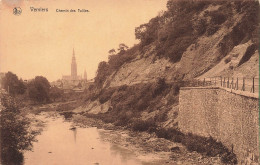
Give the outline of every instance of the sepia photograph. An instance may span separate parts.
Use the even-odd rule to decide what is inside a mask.
[[[260,0],[0,0],[0,165],[259,165],[259,20]]]

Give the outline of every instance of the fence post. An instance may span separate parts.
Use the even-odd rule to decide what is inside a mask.
[[[232,76],[231,88],[233,89],[233,78]]]
[[[222,86],[222,75],[221,77],[221,88]]]
[[[224,78],[223,87],[225,87],[225,76]]]
[[[216,85],[216,76],[215,78],[215,87]]]
[[[227,87],[228,89],[229,87],[229,78],[228,76]]]
[[[203,86],[205,86],[205,79],[204,77]]]
[[[254,91],[254,76],[253,79],[252,91],[254,94],[255,89]]]
[[[243,80],[242,91],[245,91],[245,78],[243,76]]]
[[[238,78],[237,76],[236,88],[237,91],[238,89]]]

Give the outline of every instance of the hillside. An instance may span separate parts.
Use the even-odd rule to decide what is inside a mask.
[[[117,53],[110,50],[109,61],[100,63],[97,71],[97,75],[95,79],[95,85],[90,88],[85,99],[85,105],[77,109],[76,112],[80,112],[87,117],[99,118],[108,123],[112,123],[117,126],[122,126],[137,131],[142,131],[155,132],[158,137],[162,137],[170,139],[174,141],[172,136],[177,133],[171,129],[178,129],[178,100],[179,88],[184,86],[196,84],[197,79],[218,76],[251,77],[259,75],[258,34],[258,29],[259,19],[258,15],[259,5],[258,1],[217,1],[213,2],[207,1],[183,1],[169,0],[167,4],[167,11],[161,13],[147,23],[139,26],[135,30],[136,38],[140,40],[140,43],[128,49],[124,44],[120,46]]]
[[[136,38],[141,40],[139,44],[130,49],[111,56],[106,69],[99,68],[98,73],[106,71],[105,77],[101,74],[96,77],[96,80],[103,77],[103,87],[111,87],[123,85],[130,85],[138,83],[153,82],[160,76],[170,81],[177,80],[219,76],[221,75],[230,76],[250,77],[258,75],[258,52],[257,48],[258,42],[258,33],[257,29],[258,21],[258,2],[249,1],[217,2],[212,3],[208,2],[192,2],[194,3],[170,1],[167,4],[168,10],[154,18],[148,23],[136,28]]]
[[[141,42],[129,49],[126,45],[120,44],[117,54],[114,50],[110,50],[109,62],[100,62],[95,80],[95,85],[89,91],[85,99],[86,103],[82,110],[88,114],[104,114],[97,116],[103,118],[111,118],[109,122],[125,122],[118,125],[128,125],[127,120],[151,119],[158,121],[157,124],[170,125],[178,125],[177,121],[172,121],[177,118],[178,110],[178,91],[181,86],[185,86],[194,83],[195,79],[202,79],[206,77],[223,76],[253,77],[259,75],[258,34],[258,18],[259,3],[256,1],[217,1],[213,2],[205,1],[177,1],[169,0],[167,4],[168,10],[160,13],[157,17],[151,19],[148,23],[141,25],[135,29],[136,37]],[[161,115],[160,119],[154,119]]]

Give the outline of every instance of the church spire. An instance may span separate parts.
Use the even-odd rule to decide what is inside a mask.
[[[73,49],[73,53],[71,67],[71,76],[73,80],[76,80],[77,78],[77,66],[76,61],[74,47]]]

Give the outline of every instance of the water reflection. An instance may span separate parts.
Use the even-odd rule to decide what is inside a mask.
[[[113,157],[115,157],[119,156],[122,161],[123,164],[127,164],[127,161],[132,158],[133,158],[133,153],[132,153],[128,150],[122,148],[117,145],[111,145],[110,150],[112,151],[111,153]]]
[[[74,137],[74,141],[76,144],[77,134],[77,129],[72,129]]]
[[[95,128],[81,128],[71,129],[71,122],[64,122],[62,117],[57,117],[54,121],[49,118],[44,119],[47,121],[46,127],[42,133],[42,134],[37,137],[38,141],[37,143],[34,143],[34,152],[26,152],[24,156],[25,156],[25,165],[47,165],[73,165],[99,164],[106,165],[138,165],[142,164],[139,160],[135,159],[134,155],[130,151],[123,149],[116,145],[101,140],[100,135],[101,131]]]

